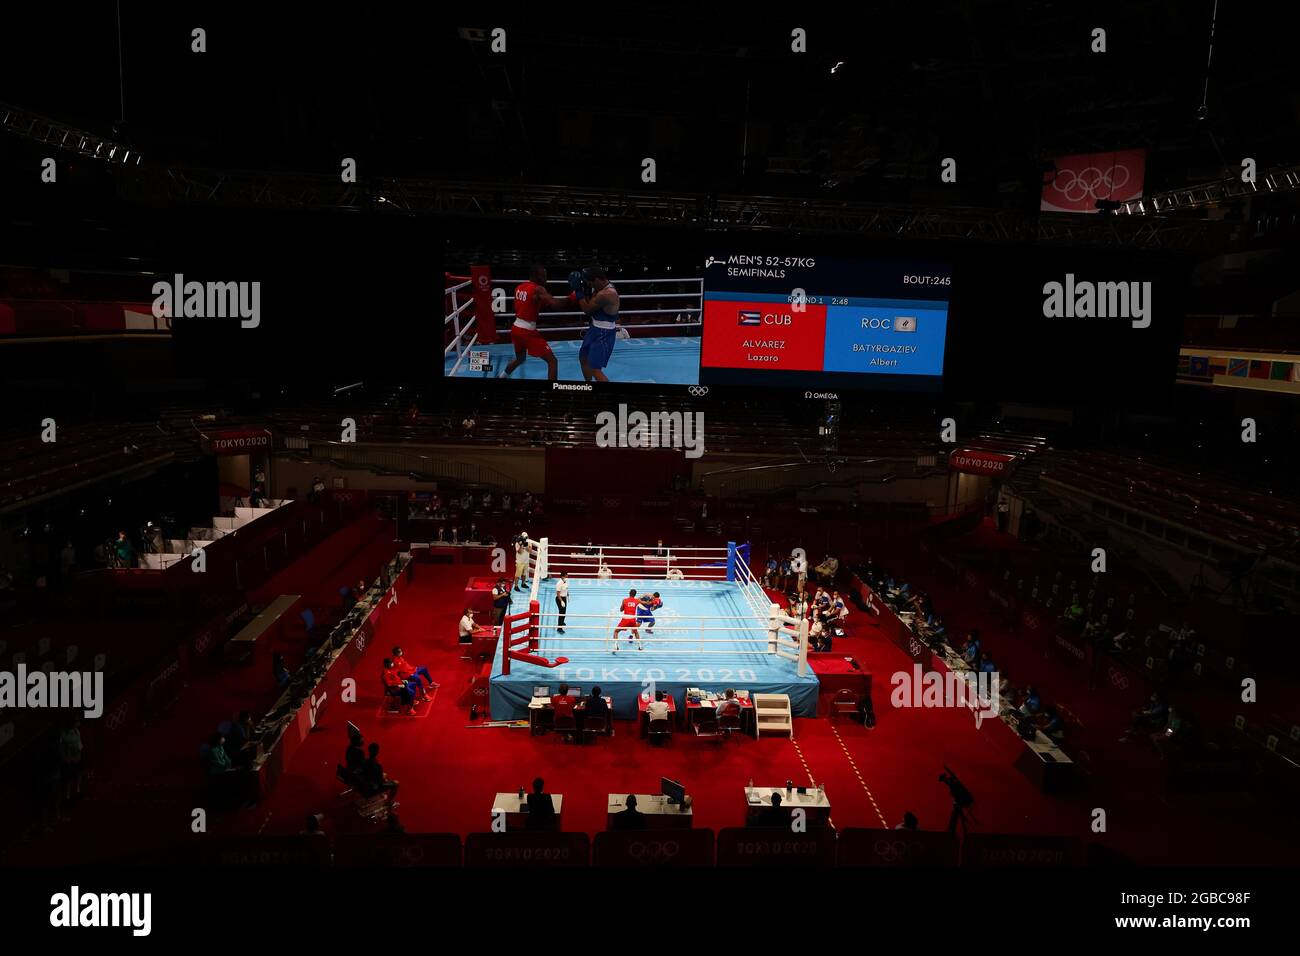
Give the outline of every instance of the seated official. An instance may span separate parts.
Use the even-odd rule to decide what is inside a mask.
[[[723,699],[717,702],[715,706],[715,714],[718,719],[728,716],[735,716],[739,717],[743,709],[741,702],[736,698],[734,689],[729,688],[725,690]]]
[[[598,718],[603,717],[608,717],[609,713],[608,703],[605,699],[599,686],[594,686],[589,696],[585,699],[583,713],[584,717]]]
[[[387,776],[377,758],[380,750],[379,743],[370,743],[368,750],[369,755],[362,767],[361,774],[361,783],[363,791],[368,795],[372,796],[382,793],[386,794],[390,804],[395,801],[399,787],[399,782],[391,779]]]
[[[527,795],[526,803],[528,807],[526,825],[527,830],[552,830],[555,825],[555,811],[552,796],[544,791],[544,778],[538,777],[533,780],[533,792]]]
[[[558,689],[558,693],[552,696],[550,700],[552,708],[557,719],[562,715],[567,716],[573,716],[576,700],[568,694],[569,684],[561,683]]]
[[[670,709],[663,691],[656,690],[653,701],[649,702],[646,707],[646,712],[648,720],[652,721],[659,720],[668,720],[670,716]]]
[[[630,793],[626,799],[626,808],[614,814],[610,824],[610,830],[638,830],[646,828],[645,815],[637,809],[638,803],[636,795]]]
[[[773,828],[789,828],[792,819],[790,811],[782,806],[782,797],[780,792],[774,792],[771,796],[771,805],[762,807],[750,818],[750,825],[758,827]]]
[[[914,831],[918,829],[919,820],[912,812],[909,811],[904,813],[902,821],[893,829],[900,830],[907,830]]]
[[[476,623],[473,618],[474,610],[465,607],[463,615],[459,622],[458,631],[458,637],[459,643],[465,644],[472,643],[474,632],[476,628]]]
[[[349,730],[349,743],[345,753],[345,771],[352,782],[359,785],[362,780],[362,773],[367,757],[364,741],[362,734]]]

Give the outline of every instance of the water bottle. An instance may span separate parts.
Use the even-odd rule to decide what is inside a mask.
[[[751,794],[753,790],[754,786],[754,782],[752,776],[748,782],[746,790],[747,796]]]
[[[793,788],[792,784],[792,780],[788,779],[787,782],[787,796],[791,793]]]
[[[518,791],[518,797],[522,803],[525,799],[525,788],[521,785]]]

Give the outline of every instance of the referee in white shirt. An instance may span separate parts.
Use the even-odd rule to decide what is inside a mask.
[[[557,634],[564,634],[565,616],[567,611],[569,588],[567,577],[567,572],[561,572],[556,583],[555,598],[558,614]]]

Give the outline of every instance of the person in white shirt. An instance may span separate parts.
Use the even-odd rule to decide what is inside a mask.
[[[465,608],[464,614],[459,623],[459,639],[460,643],[471,643],[473,634],[476,626],[473,616],[473,610],[469,608]]]
[[[612,573],[608,566],[602,562],[596,577],[603,579],[608,579],[612,578]]]
[[[684,575],[680,568],[672,568],[667,572],[666,579],[671,580],[683,580]]]
[[[561,572],[556,583],[555,597],[558,614],[557,634],[565,633],[564,628],[568,602],[569,588],[567,577],[567,572]]]
[[[520,590],[527,590],[526,582],[530,566],[531,557],[526,533],[522,533],[520,541],[515,544],[515,589]]]
[[[646,709],[646,713],[649,721],[661,720],[665,720],[669,719],[670,709],[663,692],[656,690],[654,696],[654,700],[647,704]]]

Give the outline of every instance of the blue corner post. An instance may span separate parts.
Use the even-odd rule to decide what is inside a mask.
[[[727,550],[726,580],[733,583],[736,579],[736,565],[737,547],[735,541],[728,541]]]

